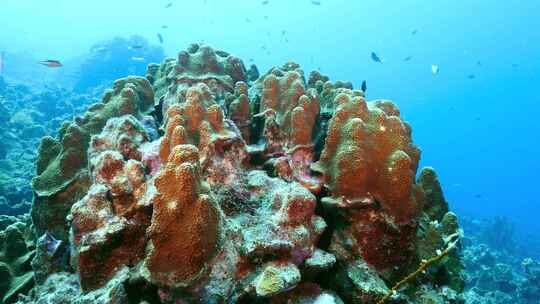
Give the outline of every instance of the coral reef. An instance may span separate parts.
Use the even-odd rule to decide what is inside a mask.
[[[33,287],[34,283],[31,261],[35,253],[35,246],[30,228],[30,219],[27,215],[19,217],[6,216],[2,215],[0,218],[0,300],[4,303],[13,303],[17,298],[17,294],[27,292]]]
[[[55,136],[63,120],[72,119],[74,114],[83,112],[87,105],[95,101],[94,96],[74,94],[68,90],[50,86],[39,88],[31,87],[26,84],[5,83],[0,89],[0,214],[19,215],[29,211],[32,197],[32,191],[30,183],[35,171],[35,164],[36,152],[39,142],[44,135]]]
[[[330,83],[328,77],[312,72],[307,82],[301,68],[293,62],[274,68],[256,80],[240,59],[205,45],[194,44],[174,58],[148,67],[147,79],[132,77],[118,80],[100,103],[90,107],[86,115],[62,126],[58,140],[47,136],[41,143],[33,186],[32,222],[35,238],[39,237],[36,256],[32,265],[37,284],[27,296],[20,296],[21,303],[50,303],[55,302],[84,303],[91,297],[95,303],[371,303],[388,300],[415,303],[462,303],[463,280],[457,235],[461,235],[455,214],[450,213],[434,170],[426,167],[416,179],[420,150],[412,143],[410,126],[401,119],[398,108],[389,101],[366,102],[364,95],[345,82]]]
[[[58,139],[47,137],[43,138],[39,148],[37,163],[37,175],[32,181],[34,196],[32,208],[32,216],[36,231],[40,235],[46,231],[63,240],[67,240],[67,227],[65,219],[72,205],[86,194],[90,186],[91,182],[87,167],[88,161],[87,152],[91,136],[99,133],[110,118],[130,114],[138,116],[142,116],[152,109],[154,97],[153,92],[147,80],[139,77],[129,77],[115,81],[114,89],[106,92],[100,103],[93,104],[83,117],[77,117],[73,122],[64,124],[60,131]]]

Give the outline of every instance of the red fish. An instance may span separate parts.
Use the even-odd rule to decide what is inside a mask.
[[[52,68],[58,68],[63,66],[61,62],[57,60],[43,60],[45,61],[40,61],[39,63],[45,66]]]

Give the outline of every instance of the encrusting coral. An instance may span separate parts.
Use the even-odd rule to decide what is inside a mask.
[[[63,277],[71,283],[73,271],[78,277],[84,294],[76,296],[82,300],[93,294],[103,304],[113,298],[119,303],[159,302],[166,303],[318,303],[323,300],[338,303],[376,303],[422,260],[431,257],[448,236],[458,232],[456,217],[448,209],[434,172],[424,170],[419,181],[415,180],[420,153],[412,142],[410,126],[401,119],[398,108],[389,101],[366,102],[364,94],[345,82],[332,82],[320,73],[311,73],[308,82],[298,64],[288,63],[256,79],[249,75],[240,59],[202,44],[193,44],[174,59],[167,59],[160,65],[149,65],[146,79],[129,78],[118,81],[113,91],[106,94],[102,103],[91,108],[85,117],[65,125],[58,140],[46,138],[42,144],[34,186],[35,196],[32,212],[35,234],[55,245],[68,241],[71,255],[70,264],[60,268],[61,255],[54,259],[39,254],[34,269],[39,276],[38,285],[32,295],[36,301],[43,296],[43,286],[49,286]],[[436,275],[427,274],[424,281],[410,279],[399,297],[412,301],[434,294],[443,300],[442,287],[460,292],[459,256],[452,253],[442,260]],[[59,298],[60,290],[50,293]]]

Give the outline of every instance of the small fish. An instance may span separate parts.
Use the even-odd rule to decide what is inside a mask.
[[[142,45],[131,45],[133,46],[128,46],[128,49],[134,50],[138,50],[144,48],[144,46]]]
[[[269,0],[265,0],[261,2],[262,5],[266,5],[269,4]]]
[[[410,61],[413,57],[414,56],[408,56],[404,58],[403,61],[406,62]]]
[[[367,84],[366,80],[364,80],[361,85],[361,89],[363,93],[366,93],[367,89]]]
[[[418,32],[418,31],[419,30],[415,29],[411,31],[411,36],[415,36]]]
[[[438,74],[440,69],[438,65],[434,64],[431,65],[431,70],[433,75],[437,75]]]
[[[475,79],[476,78],[474,74],[470,74],[466,77],[469,79]]]
[[[315,0],[311,0],[311,3],[314,5],[320,6],[321,5],[321,1]]]
[[[482,61],[477,61],[476,65],[479,67],[482,67],[484,65],[480,62]]]
[[[134,57],[131,57],[132,62],[133,61],[142,62],[146,60],[144,57],[138,57],[132,56]]]
[[[371,58],[374,62],[383,63],[383,61],[375,52],[371,52]]]
[[[478,199],[482,199],[483,197],[483,195],[479,193],[478,193],[474,195],[474,198]]]
[[[282,30],[281,33],[282,37],[283,36],[286,34],[286,30]]]
[[[166,8],[170,8],[173,4],[174,3],[170,2],[164,7]]]
[[[247,23],[251,23],[252,22],[250,18],[245,18],[245,20]]]
[[[95,48],[94,51],[98,53],[103,53],[108,51],[109,49],[109,48],[105,46],[100,46],[102,47]]]
[[[515,68],[519,67],[519,64],[514,63],[513,62],[512,67]]]
[[[3,51],[1,52],[0,53],[0,76],[3,75],[4,66],[4,62],[5,52]]]
[[[159,33],[157,33],[157,37],[161,45],[162,43],[163,45],[164,40],[162,35]]]
[[[161,28],[164,29],[168,29],[168,26],[166,25],[162,25]]]
[[[39,64],[41,64],[50,68],[58,68],[63,66],[61,62],[57,60],[43,60],[45,61],[40,61]]]

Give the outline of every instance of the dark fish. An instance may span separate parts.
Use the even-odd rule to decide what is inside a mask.
[[[170,2],[164,7],[166,8],[170,8],[173,4],[174,3]]]
[[[265,0],[261,2],[262,5],[266,5],[269,4],[269,0]]]
[[[160,43],[163,44],[164,40],[162,35],[159,33],[157,33],[157,37]]]
[[[419,30],[415,29],[411,32],[411,36],[415,36],[418,32],[418,31]]]
[[[374,52],[371,52],[371,59],[375,62],[382,63],[382,61],[380,57]]]
[[[315,0],[311,0],[311,2],[313,5],[317,5],[317,6],[321,5],[321,1]]]
[[[466,77],[469,79],[475,79],[475,75],[474,74],[470,74]]]
[[[515,68],[519,67],[519,64],[514,63],[513,65],[512,63],[512,67]]]
[[[283,36],[286,34],[286,30],[282,30],[281,33],[282,37]]]
[[[41,64],[50,68],[58,68],[63,66],[61,62],[57,60],[43,60],[45,61],[40,61],[39,64]]]
[[[482,67],[484,65],[480,62],[482,61],[477,61],[476,65],[479,67]]]
[[[166,25],[162,25],[161,28],[164,29],[168,29],[168,26]]]
[[[361,88],[362,92],[366,93],[367,89],[367,84],[366,80],[364,80],[361,85]]]
[[[483,198],[483,195],[479,193],[477,194],[476,195],[475,193],[474,198],[479,199]]]
[[[412,56],[408,56],[404,58],[403,61],[405,62],[409,61],[414,57]]]
[[[249,18],[245,18],[245,20],[247,23],[251,23],[251,19]]]

